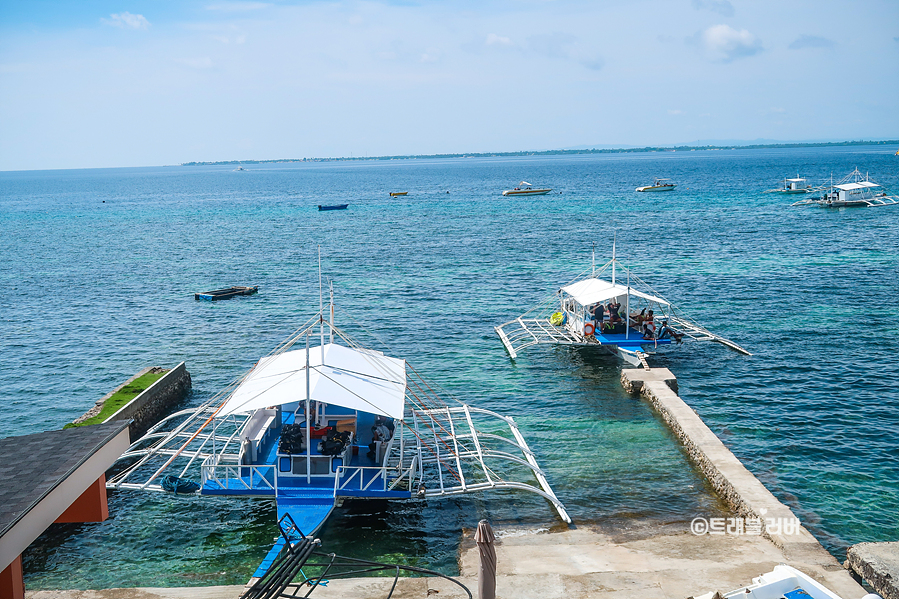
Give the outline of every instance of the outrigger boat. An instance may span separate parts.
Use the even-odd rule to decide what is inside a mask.
[[[636,192],[653,192],[670,191],[676,188],[677,184],[670,182],[670,179],[656,178],[653,185],[637,187]]]
[[[535,188],[529,183],[525,181],[521,181],[518,186],[511,190],[506,190],[502,192],[502,196],[529,195],[544,195],[552,191],[550,188]]]
[[[801,177],[797,174],[797,178],[784,178],[782,182],[781,187],[773,189],[767,190],[763,193],[801,194],[824,191],[825,187],[821,186],[814,187],[808,184],[807,179]]]
[[[714,334],[684,315],[616,259],[613,245],[613,258],[598,270],[594,265],[540,304],[514,319],[494,328],[512,359],[527,347],[544,344],[596,347],[610,354],[616,354],[632,365],[646,367],[647,347],[655,348],[680,341],[685,337],[696,340],[718,342],[746,355],[752,355],[747,350],[729,340]],[[598,321],[593,309],[608,304],[619,305],[618,313],[614,317],[603,309]],[[610,274],[610,281],[599,277],[604,273]],[[620,266],[624,271],[624,278],[615,270]]]
[[[792,206],[803,206],[816,205],[828,208],[863,207],[872,207],[889,206],[899,204],[899,196],[888,196],[881,185],[870,181],[867,174],[863,175],[857,168],[835,184],[831,183],[829,190],[819,197],[806,199],[792,204]]]
[[[242,378],[197,408],[181,411],[157,423],[118,460],[118,472],[108,480],[106,488],[197,493],[203,495],[275,498],[279,521],[288,513],[304,535],[313,535],[345,498],[402,500],[412,498],[425,499],[492,490],[532,491],[548,500],[566,523],[572,522],[512,417],[452,400],[445,401],[436,393],[437,386],[421,377],[405,360],[363,347],[334,324],[333,292],[329,318],[324,308],[269,355],[259,360]],[[284,545],[283,537],[270,551],[253,576],[263,576]]]

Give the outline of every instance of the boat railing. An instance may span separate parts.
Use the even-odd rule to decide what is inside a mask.
[[[222,463],[222,456],[213,455],[206,458],[201,465],[201,487],[206,487],[208,482],[223,489],[269,490],[274,491],[277,486],[277,468],[273,465],[258,465],[240,464],[234,455],[234,463]]]
[[[402,486],[405,481],[410,490],[418,471],[418,460],[417,456],[412,459],[410,466],[403,471],[399,467],[377,466],[339,466],[336,471],[334,490],[335,496],[339,496],[341,491],[345,490],[362,491],[379,491],[384,492],[394,490]],[[374,473],[366,483],[365,473]],[[397,474],[391,480],[390,476],[393,473]],[[358,488],[353,485],[354,481],[358,483]]]

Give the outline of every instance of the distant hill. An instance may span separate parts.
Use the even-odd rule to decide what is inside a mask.
[[[646,147],[610,146],[582,146],[564,149],[533,151],[457,153],[449,154],[378,156],[364,157],[296,158],[292,159],[240,160],[205,162],[185,162],[181,166],[259,164],[276,163],[345,161],[378,160],[398,160],[486,157],[542,156],[561,155],[659,152],[778,148],[820,147],[839,146],[878,145],[899,146],[899,140],[875,140],[755,143],[768,142],[773,140],[756,140],[752,142],[741,140],[736,143],[724,143],[701,140],[691,144],[667,146]]]

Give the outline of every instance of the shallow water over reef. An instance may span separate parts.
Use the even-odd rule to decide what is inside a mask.
[[[6,346],[0,366],[2,436],[59,428],[85,411],[101,396],[145,366],[187,362],[195,386],[187,403],[197,404],[237,377],[318,309],[317,246],[322,248],[324,277],[334,280],[338,322],[366,343],[402,358],[464,402],[513,415],[576,523],[683,522],[721,514],[721,506],[668,431],[643,401],[622,393],[619,361],[586,349],[534,347],[512,363],[492,328],[529,308],[589,266],[593,241],[600,259],[610,253],[614,234],[620,259],[693,318],[754,352],[747,358],[716,345],[691,344],[661,351],[649,361],[677,374],[682,396],[735,453],[839,557],[851,543],[899,538],[899,399],[897,395],[899,208],[841,210],[788,208],[792,197],[760,193],[797,172],[817,183],[859,167],[875,180],[899,192],[898,158],[879,146],[539,157],[247,165],[241,173],[230,167],[187,167],[0,173],[0,334]],[[116,491],[110,495],[110,520],[100,524],[55,525],[25,553],[26,584],[32,589],[244,583],[277,534],[272,500],[189,498]],[[319,532],[327,550],[355,557],[404,562],[454,573],[461,530],[486,517],[501,527],[553,527],[559,522],[547,501],[518,493],[490,493],[474,497],[386,504],[347,502]],[[259,295],[215,303],[195,302],[192,293],[232,285],[260,285]],[[523,179],[554,188],[549,196],[507,198],[499,194]],[[641,195],[633,191],[660,175],[680,183],[674,192]],[[317,204],[350,203],[347,211],[318,212]],[[408,196],[390,198],[389,191],[410,191]]]

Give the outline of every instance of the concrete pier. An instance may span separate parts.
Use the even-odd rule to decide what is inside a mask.
[[[803,526],[782,526],[787,523],[799,523],[790,509],[779,501],[732,453],[689,406],[675,393],[676,379],[668,369],[622,369],[621,381],[625,389],[641,395],[648,400],[683,445],[690,459],[700,470],[736,516],[749,520],[761,520],[764,524],[761,533],[783,551],[786,563],[806,572],[843,597],[860,597],[865,594],[862,588]],[[814,572],[800,566],[800,563],[812,568]]]
[[[848,557],[846,565],[871,585],[878,594],[885,599],[899,599],[899,542],[883,542],[881,543],[862,543],[851,546],[848,551]]]

